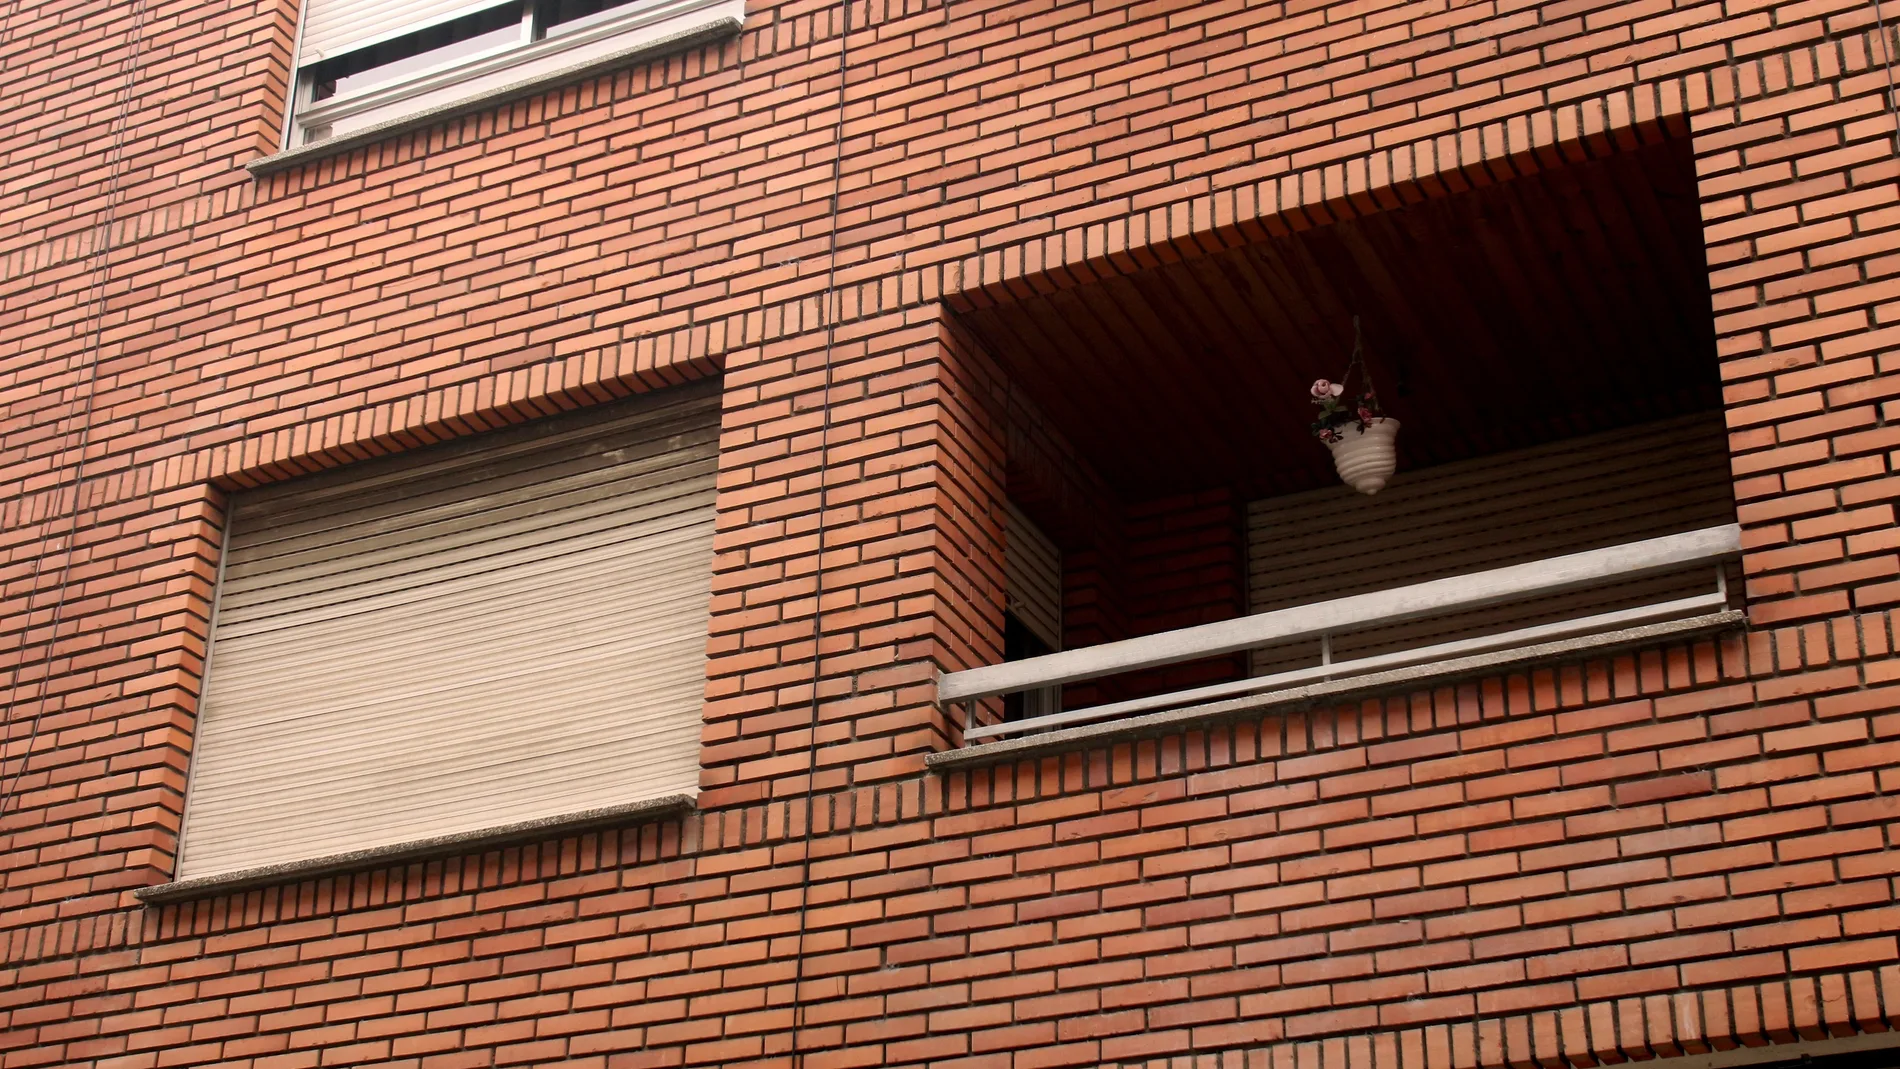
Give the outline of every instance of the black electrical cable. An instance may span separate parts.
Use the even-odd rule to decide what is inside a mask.
[[[106,299],[121,174],[145,12],[145,0],[135,0],[132,16],[132,29],[125,60],[124,84],[109,156],[105,211],[96,229],[94,282],[86,316],[91,328],[90,358],[81,384],[80,424],[72,489],[72,509],[65,540],[64,557],[43,660],[47,676],[41,680],[23,752],[12,776],[0,788],[0,819],[5,814],[28,767],[41,730],[76,548],[86,479],[86,452],[90,444],[99,366],[101,362]],[[11,680],[5,709],[10,713],[17,698],[20,680],[26,668],[27,637],[31,631],[31,602],[51,547],[47,544],[37,556],[25,595],[27,605],[22,614],[21,656]],[[60,486],[54,487],[53,508],[59,507]],[[5,35],[0,33],[0,49],[4,49]],[[48,515],[49,528],[55,517]]]
[[[837,264],[850,22],[850,0],[841,0],[837,102],[828,244],[827,278],[820,309],[825,331],[821,379],[821,419],[818,446],[818,474],[814,576],[812,674],[808,739],[808,772],[804,798],[804,823],[799,887],[798,922],[792,982],[790,1041],[794,1069],[806,1064],[799,1042],[805,1008],[801,992],[806,952],[816,802],[824,630],[823,625],[825,588],[824,569],[828,489],[826,483],[832,414],[833,359],[838,314],[834,306],[836,298]]]

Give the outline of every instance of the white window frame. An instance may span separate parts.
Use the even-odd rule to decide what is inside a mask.
[[[522,33],[517,41],[444,62],[395,79],[317,101],[313,99],[316,65],[415,32],[478,13],[497,5],[483,2],[354,44],[348,51],[299,64],[294,73],[284,141],[286,153],[333,144],[340,149],[461,111],[493,104],[612,66],[737,32],[744,19],[744,0],[637,0],[578,30],[538,40],[532,39],[539,3],[529,0],[523,4]],[[300,15],[297,47],[301,51],[305,17]]]

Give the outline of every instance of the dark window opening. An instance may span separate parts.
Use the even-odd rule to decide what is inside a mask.
[[[1012,613],[1006,612],[1004,618],[1004,661],[1016,661],[1044,655],[1054,651]],[[1004,719],[1011,722],[1056,711],[1055,695],[1060,688],[1049,688],[1038,691],[1013,693],[1004,696]]]
[[[628,5],[633,0],[540,0],[536,17],[536,39],[561,36],[584,29],[610,18],[614,10]]]

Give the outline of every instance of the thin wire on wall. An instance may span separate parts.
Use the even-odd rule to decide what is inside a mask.
[[[79,388],[81,406],[76,459],[71,487],[71,513],[64,541],[64,555],[42,663],[47,674],[41,679],[24,747],[13,774],[0,787],[0,818],[4,817],[30,764],[42,726],[76,548],[86,480],[86,453],[90,443],[99,366],[101,362],[106,299],[120,182],[145,14],[145,0],[136,0],[133,8],[119,112],[111,134],[105,207],[94,238],[94,279],[88,299],[89,359]],[[37,555],[25,595],[20,659],[13,674],[4,708],[10,712],[15,706],[21,678],[27,667],[27,638],[31,630],[31,600],[39,585],[45,560],[53,552],[50,543]],[[51,500],[56,510],[63,496],[57,486]],[[46,525],[50,528],[57,516],[49,514]],[[0,32],[0,49],[4,49],[6,37]]]
[[[1873,0],[1873,9],[1876,21],[1875,32],[1880,39],[1887,81],[1887,107],[1894,121],[1895,130],[1894,135],[1896,155],[1900,155],[1900,101],[1896,101],[1896,89],[1894,67],[1893,47],[1882,11],[1881,0]]]
[[[791,992],[790,1044],[793,1067],[803,1066],[806,1058],[799,1045],[805,1007],[801,994],[812,881],[812,850],[815,820],[823,658],[824,574],[828,488],[826,484],[832,416],[833,361],[838,313],[836,308],[838,236],[840,212],[849,40],[852,0],[840,0],[837,121],[835,126],[826,283],[822,293],[820,310],[825,331],[821,379],[821,419],[819,436],[814,581],[812,676],[809,719],[807,783],[804,794],[804,822],[799,890],[798,919]]]

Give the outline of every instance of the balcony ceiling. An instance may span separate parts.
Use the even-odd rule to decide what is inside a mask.
[[[1315,229],[1265,243],[961,315],[963,320],[1118,491],[1132,498],[1225,484],[1260,497],[1332,484],[1327,452],[1308,435],[1307,388],[1315,377],[1337,378],[1347,365],[1355,311],[1363,318],[1370,366],[1388,412],[1402,420],[1401,471],[1719,405],[1712,320],[1693,172],[1684,146],[1667,143]]]

